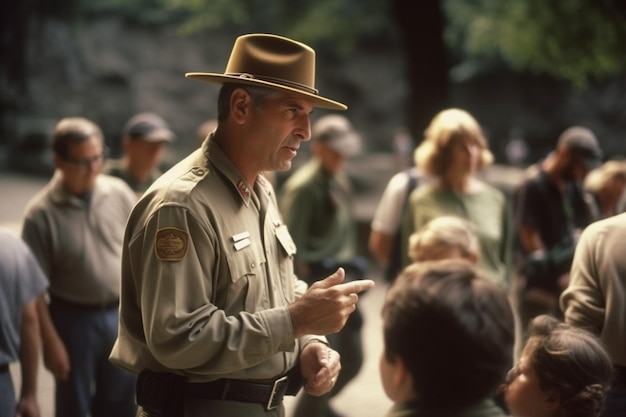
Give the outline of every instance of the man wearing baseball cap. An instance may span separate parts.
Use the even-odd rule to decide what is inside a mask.
[[[343,268],[309,287],[294,275],[293,258],[297,249],[278,210],[274,190],[261,172],[288,170],[302,143],[310,139],[310,114],[315,107],[343,110],[347,106],[320,95],[315,86],[315,51],[306,45],[277,35],[253,34],[237,37],[224,73],[187,73],[188,78],[222,85],[218,99],[218,127],[200,147],[158,179],[137,204],[128,221],[123,260],[119,336],[110,356],[113,363],[138,374],[137,399],[143,416],[284,416],[283,395],[295,394],[302,386],[307,393],[320,396],[332,390],[341,367],[338,353],[330,347],[324,335],[339,332],[356,306],[359,293],[373,286],[371,279],[344,283]]]
[[[153,113],[139,113],[132,117],[124,126],[122,143],[124,150],[124,155],[122,159],[109,161],[105,170],[107,174],[121,178],[140,196],[161,174],[159,167],[162,162],[166,145],[172,142],[175,136],[165,121],[159,116]]]
[[[357,225],[353,209],[354,197],[350,179],[345,170],[346,161],[361,151],[361,139],[347,118],[339,114],[330,114],[320,118],[313,124],[311,149],[312,153],[310,160],[292,174],[282,188],[279,200],[281,212],[298,250],[295,256],[296,273],[310,285],[321,278],[333,273],[340,266],[344,268],[347,279],[363,278],[366,270],[366,261],[358,256]],[[342,331],[328,336],[328,340],[342,357],[342,369],[336,385],[330,393],[323,396],[315,396],[304,393],[299,397],[294,413],[299,417],[330,416],[334,415],[329,403],[358,372],[363,362],[363,353],[361,341],[362,316],[357,306],[355,312],[351,315]]]
[[[519,275],[524,277],[520,295],[520,313],[524,329],[527,321],[540,314],[553,314],[559,316],[558,297],[567,286],[574,250],[581,231],[593,220],[589,206],[585,201],[582,189],[582,182],[590,171],[601,164],[603,154],[595,134],[590,129],[580,126],[573,126],[562,132],[557,141],[556,149],[537,165],[517,190],[516,213],[516,224],[522,268]]]

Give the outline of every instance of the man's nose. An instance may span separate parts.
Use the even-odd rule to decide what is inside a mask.
[[[307,141],[311,139],[311,125],[309,116],[307,115],[308,116],[302,118],[302,122],[300,127],[302,139],[303,141]]]

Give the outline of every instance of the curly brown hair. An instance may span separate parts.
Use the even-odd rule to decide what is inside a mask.
[[[560,398],[559,417],[595,417],[600,413],[604,405],[605,396],[613,377],[613,364],[601,341],[588,331],[565,324],[550,316],[544,315],[535,318],[529,325],[529,338],[524,349],[537,375],[542,390],[552,390],[558,393]]]

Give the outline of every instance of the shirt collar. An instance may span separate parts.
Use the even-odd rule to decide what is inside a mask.
[[[263,175],[259,175],[256,180],[254,185],[251,187],[244,178],[240,171],[226,155],[218,144],[213,139],[213,134],[211,134],[208,140],[203,143],[203,151],[212,165],[225,176],[235,189],[237,193],[247,208],[252,201],[258,208],[260,204],[257,196],[254,192],[262,193],[270,199],[273,192],[273,188],[267,179]]]
[[[57,169],[54,173],[52,178],[50,181],[51,193],[51,197],[52,201],[56,204],[63,205],[68,205],[81,208],[88,206],[88,202],[86,200],[67,192],[63,185],[63,179],[61,171]],[[93,200],[93,193],[91,199],[89,200]],[[96,190],[94,189],[92,193]]]

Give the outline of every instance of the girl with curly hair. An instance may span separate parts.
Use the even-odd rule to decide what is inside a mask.
[[[600,341],[588,331],[565,324],[548,315],[539,315],[531,322],[529,328],[529,337],[524,348],[519,362],[508,374],[506,383],[503,387],[505,399],[511,415],[518,417],[597,417],[603,408],[606,393],[613,377],[613,368],[611,359]]]

